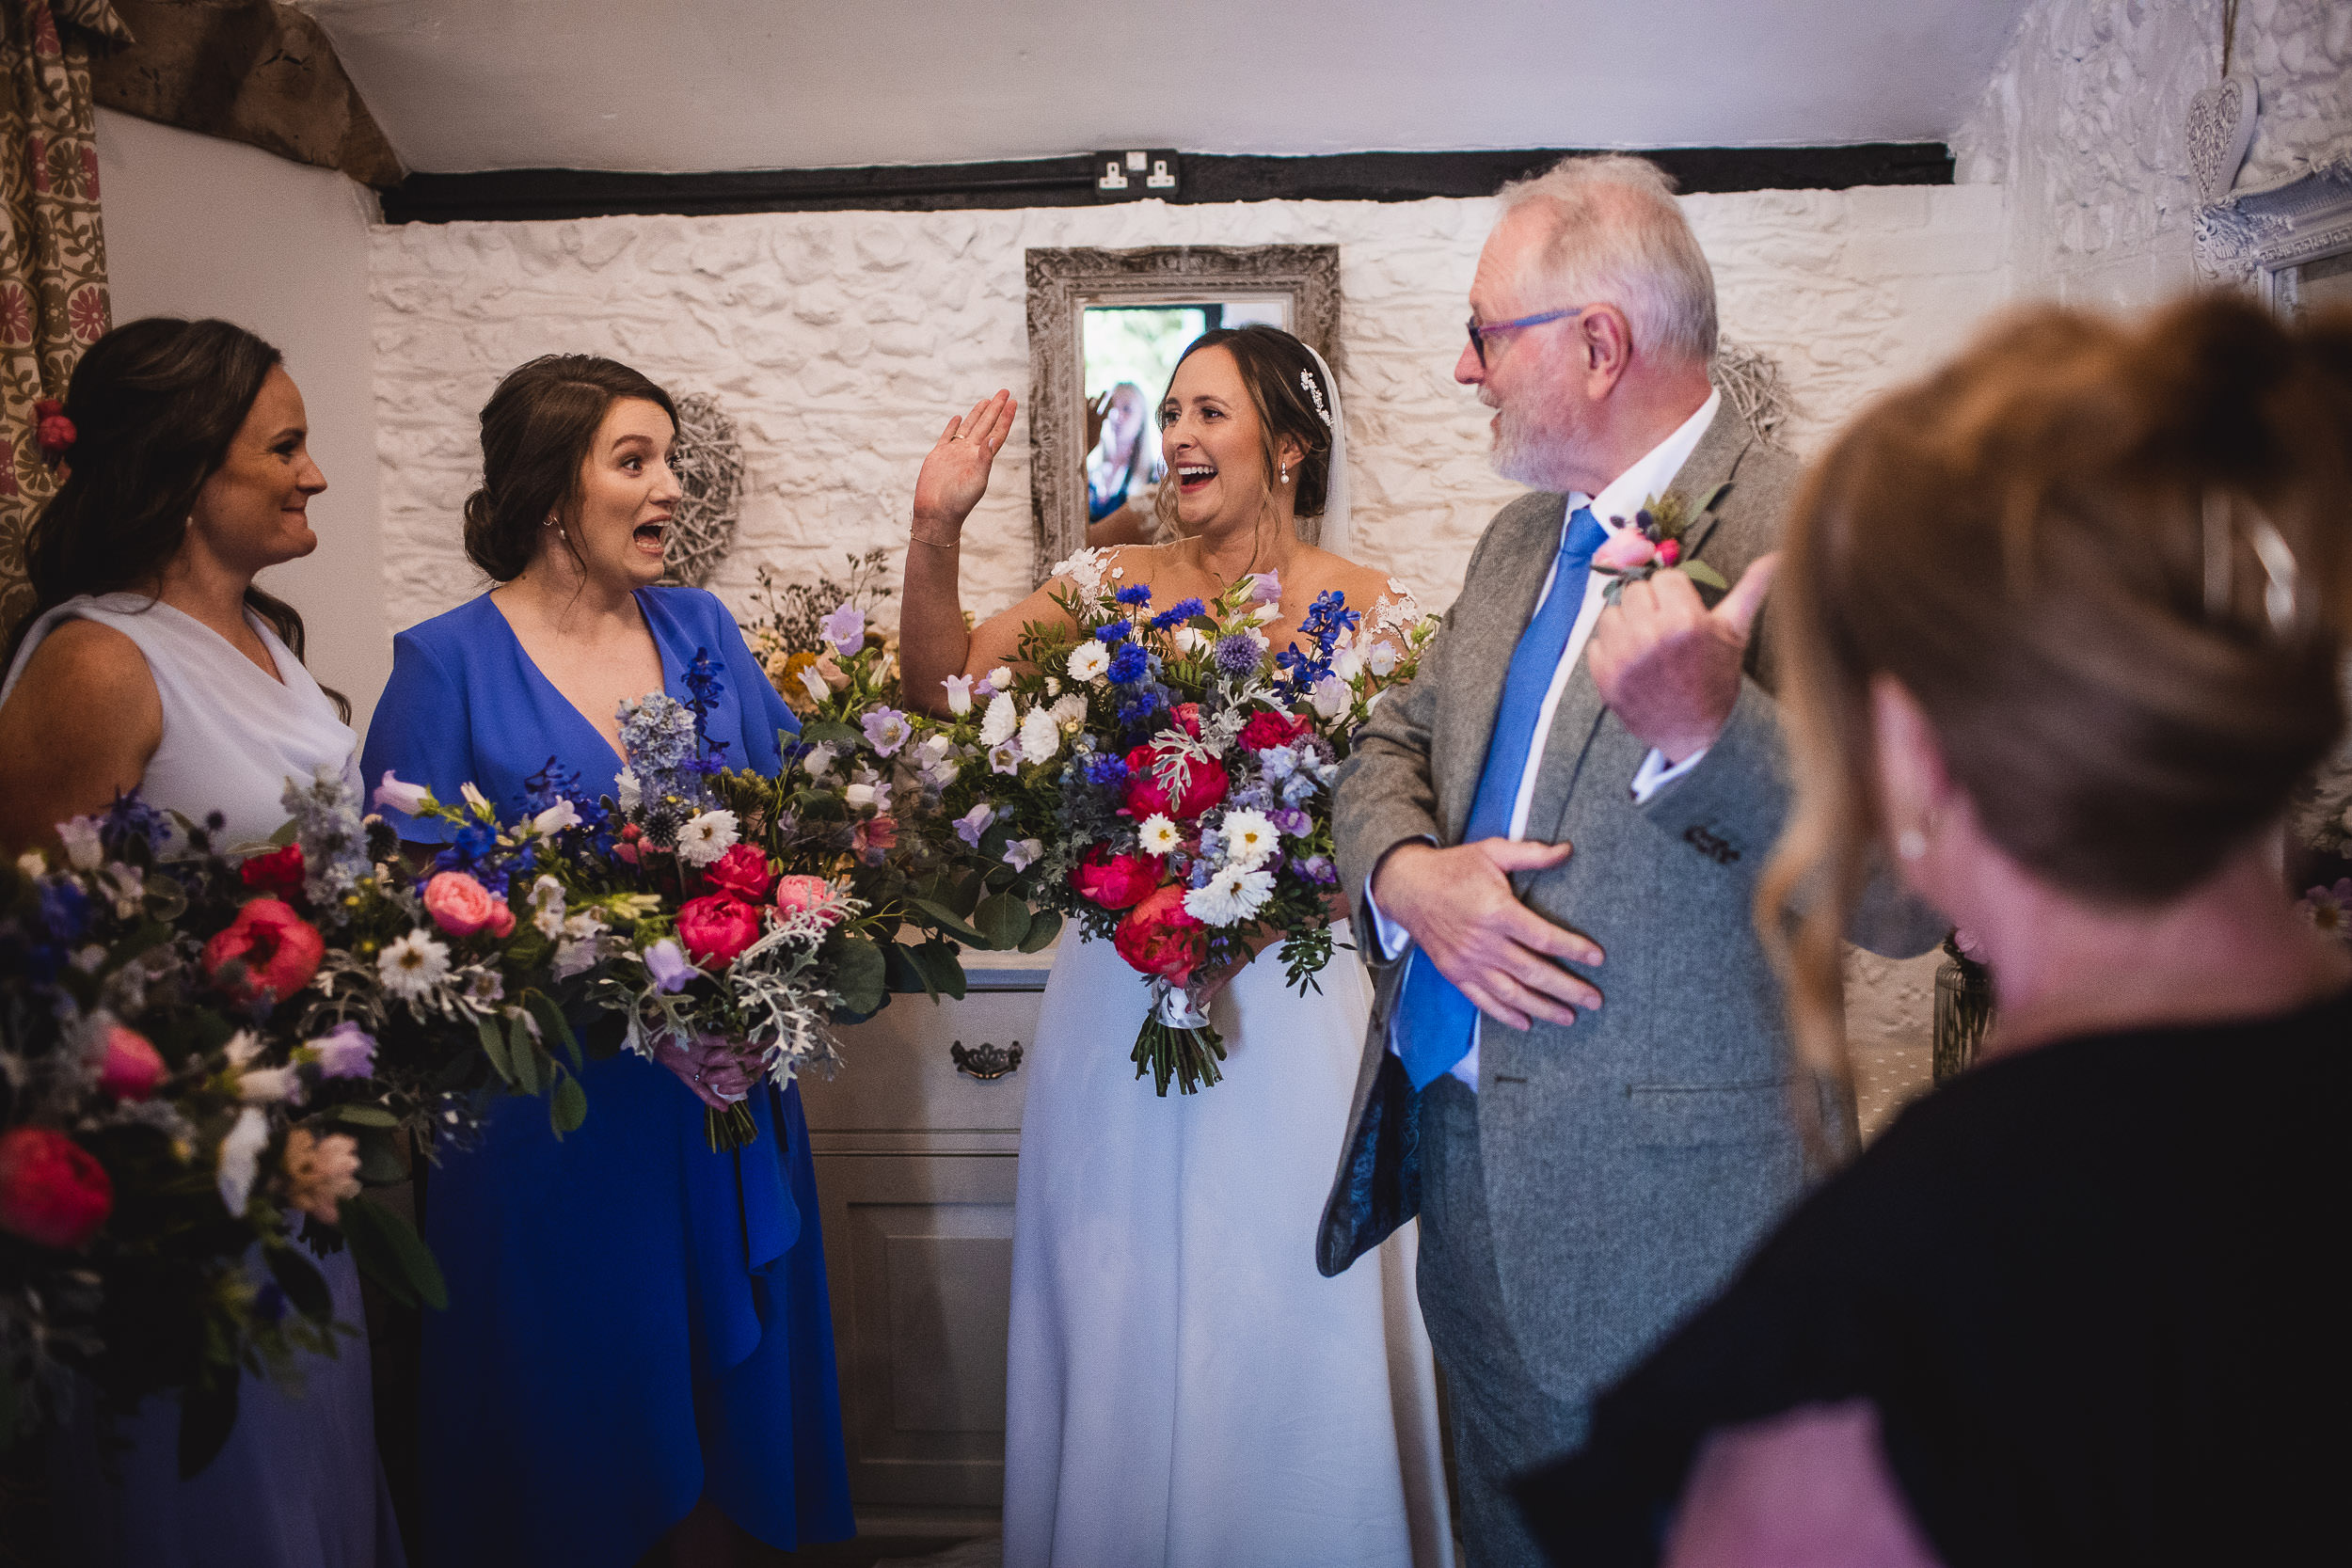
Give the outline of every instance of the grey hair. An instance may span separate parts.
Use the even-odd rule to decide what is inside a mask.
[[[1544,309],[1599,303],[1614,305],[1627,315],[1636,344],[1665,355],[1709,360],[1717,349],[1718,315],[1712,271],[1674,195],[1674,179],[1653,162],[1629,154],[1567,157],[1540,175],[1511,182],[1497,194],[1504,214],[1539,203],[1551,219],[1551,236],[1530,257],[1529,269],[1564,292],[1562,299],[1539,302]]]

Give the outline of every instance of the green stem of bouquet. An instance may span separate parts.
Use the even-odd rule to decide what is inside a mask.
[[[757,1128],[747,1102],[738,1101],[723,1109],[707,1108],[706,1123],[708,1147],[715,1152],[723,1152],[748,1146],[757,1140]]]
[[[1221,1037],[1214,1027],[1175,1028],[1163,1022],[1155,1009],[1143,1024],[1132,1055],[1138,1081],[1149,1072],[1154,1079],[1156,1093],[1165,1098],[1172,1075],[1183,1094],[1190,1094],[1222,1080],[1216,1064],[1226,1057]]]

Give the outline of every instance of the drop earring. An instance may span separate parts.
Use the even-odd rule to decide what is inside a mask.
[[[1280,483],[1287,485],[1290,482],[1289,466],[1286,464],[1281,467],[1279,473]]]
[[[1915,862],[1924,858],[1928,850],[1928,841],[1925,832],[1915,827],[1902,829],[1897,836],[1897,851],[1904,861]]]

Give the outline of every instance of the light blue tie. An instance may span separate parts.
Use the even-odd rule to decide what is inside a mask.
[[[1583,603],[1591,559],[1608,534],[1587,508],[1572,513],[1557,559],[1550,590],[1522,634],[1510,661],[1486,756],[1463,834],[1464,843],[1506,835],[1543,705]],[[1417,949],[1410,955],[1396,1019],[1400,1059],[1416,1092],[1449,1071],[1471,1048],[1478,1013],[1474,1005]]]

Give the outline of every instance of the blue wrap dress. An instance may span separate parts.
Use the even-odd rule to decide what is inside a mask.
[[[758,1087],[749,1101],[759,1138],[732,1153],[707,1147],[704,1106],[665,1069],[626,1053],[586,1065],[587,1122],[559,1141],[537,1097],[501,1101],[477,1149],[445,1153],[429,1177],[425,1232],[449,1282],[450,1309],[425,1317],[420,1417],[423,1559],[441,1568],[536,1563],[628,1568],[707,1493],[727,1515],[759,1540],[784,1549],[853,1535],[814,1172],[798,1088]],[[549,766],[579,774],[585,793],[612,794],[621,761],[600,732],[542,674],[487,594],[398,636],[394,671],[371,725],[362,768],[371,793],[388,769],[453,801],[469,781],[504,812],[518,806],[528,780]],[[774,772],[795,719],[765,678],[725,607],[700,589],[647,588],[635,594],[660,652],[666,691],[685,701],[684,670],[700,649],[723,666],[725,689],[706,723],[729,765]],[[449,829],[386,813],[405,839],[439,841]]]

